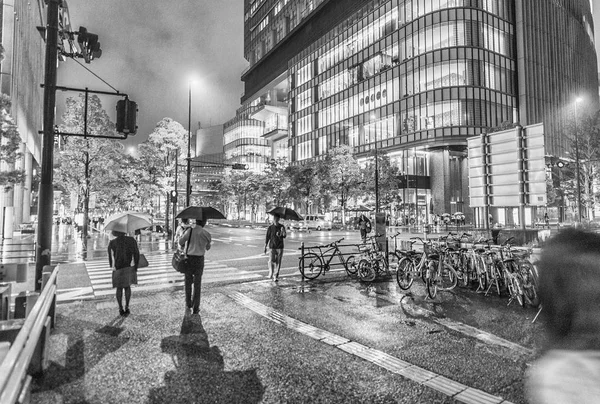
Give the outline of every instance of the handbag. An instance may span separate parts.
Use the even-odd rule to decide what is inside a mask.
[[[188,262],[187,253],[191,240],[192,232],[190,227],[190,236],[186,245],[185,252],[178,250],[173,254],[172,261],[172,265],[174,269],[181,273],[186,273],[187,267],[187,260]]]
[[[144,254],[140,254],[139,257],[138,268],[142,268],[150,266],[149,265],[148,261],[146,258]]]

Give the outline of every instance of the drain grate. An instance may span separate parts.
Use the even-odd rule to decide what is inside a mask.
[[[337,348],[343,351],[361,358],[413,381],[426,386],[466,404],[513,404],[502,398],[465,385],[380,351],[313,326],[288,316],[258,302],[239,292],[227,295],[237,303],[276,323]]]

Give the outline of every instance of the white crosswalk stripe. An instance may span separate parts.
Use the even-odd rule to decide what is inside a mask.
[[[146,257],[149,263],[148,267],[138,269],[138,284],[133,286],[134,290],[155,290],[184,285],[184,275],[179,273],[172,268],[171,263],[171,254],[154,255],[146,254]],[[219,263],[206,260],[202,280],[203,284],[232,280],[250,280],[263,277],[259,274],[242,270]],[[92,286],[94,296],[103,296],[115,294],[112,286],[112,271],[109,267],[106,259],[86,261],[85,263]]]

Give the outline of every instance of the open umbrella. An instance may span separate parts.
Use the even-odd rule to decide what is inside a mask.
[[[181,211],[175,218],[188,219],[226,219],[223,213],[212,207],[196,206],[189,206]]]
[[[304,219],[296,212],[293,209],[284,207],[276,207],[267,212],[268,214],[277,215],[280,217],[285,220],[293,220],[300,221]]]
[[[117,231],[125,233],[131,233],[136,230],[151,226],[153,225],[149,214],[136,212],[121,212],[111,216],[106,219],[104,229]]]

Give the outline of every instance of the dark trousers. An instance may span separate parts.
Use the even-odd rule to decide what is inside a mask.
[[[200,298],[201,280],[204,268],[204,256],[198,256],[188,255],[188,267],[185,276],[185,288],[186,304],[188,308],[192,308],[195,313],[199,312]],[[192,285],[193,287],[193,294],[192,291]]]

